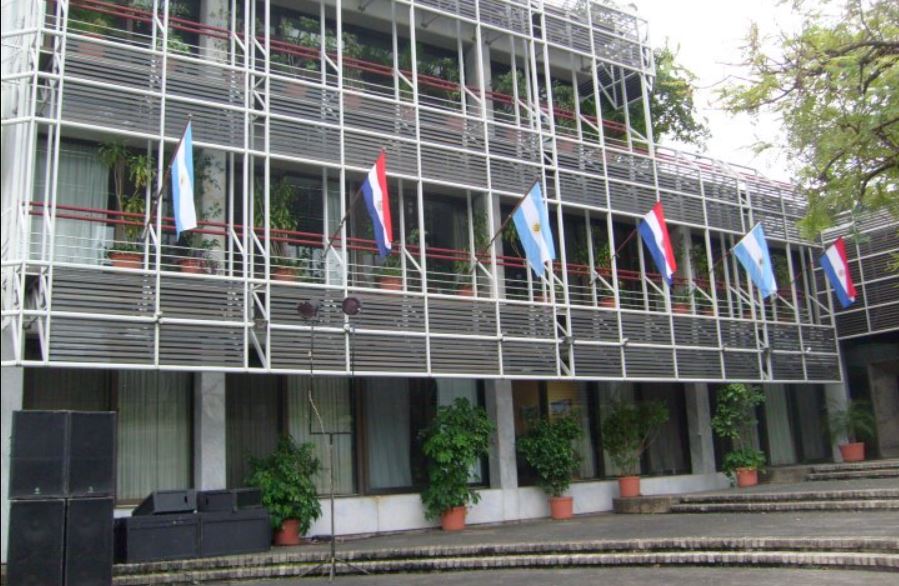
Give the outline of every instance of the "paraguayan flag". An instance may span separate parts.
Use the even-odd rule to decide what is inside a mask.
[[[543,276],[545,268],[545,263],[555,260],[556,256],[548,214],[543,197],[540,183],[536,182],[514,213],[513,218],[520,240],[525,251],[528,263],[537,276]]]
[[[171,169],[172,183],[173,213],[175,220],[177,237],[183,232],[197,227],[197,220],[194,202],[194,175],[192,151],[192,134],[191,123],[188,122],[183,136],[173,160]]]
[[[768,247],[762,225],[759,223],[737,243],[732,251],[749,274],[752,281],[762,294],[764,299],[777,293],[777,286]]]

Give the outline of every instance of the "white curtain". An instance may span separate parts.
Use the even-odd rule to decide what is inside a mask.
[[[677,413],[682,403],[677,400],[676,394],[684,394],[683,386],[679,384],[655,383],[643,383],[641,387],[643,401],[656,401],[665,405],[668,411],[668,419],[660,428],[656,437],[647,450],[648,463],[652,473],[671,474],[688,469],[687,454],[684,453],[684,444],[683,439],[687,433],[683,428],[684,419]]]
[[[309,376],[287,376],[287,389],[288,431],[298,443],[310,442],[315,446],[315,452],[322,464],[322,470],[315,480],[318,492],[326,495],[329,491],[329,470],[330,464],[328,436],[321,433],[334,432],[334,494],[350,494],[354,493],[353,450],[354,438],[351,400],[348,379],[335,377],[315,377],[311,395],[321,420],[315,414],[310,405]]]
[[[475,380],[465,379],[436,379],[437,389],[437,401],[438,407],[452,404],[459,397],[467,399],[470,404],[474,406],[478,406],[477,388],[477,384]],[[473,464],[469,472],[469,482],[476,484],[482,482],[482,462],[478,462]]]
[[[118,452],[118,498],[122,500],[141,499],[154,490],[188,488],[192,486],[191,471],[191,420],[192,376],[188,373],[132,371],[119,371],[117,388],[118,426],[117,446]]]
[[[250,470],[249,461],[250,457],[265,457],[272,453],[277,445],[281,431],[280,420],[281,411],[280,378],[271,375],[230,374],[226,378],[226,450],[228,487],[240,487],[245,485],[245,481]]]
[[[62,144],[60,148],[57,182],[57,205],[64,205],[103,210],[107,210],[109,170],[100,160],[97,147],[68,144]],[[108,230],[106,224],[101,221],[90,221],[78,219],[68,219],[57,217],[55,232],[54,257],[56,261],[89,264],[99,264],[104,257]],[[43,147],[37,151],[35,174],[35,201],[43,201],[46,179],[47,151]],[[32,258],[40,254],[44,217],[32,216]],[[80,212],[58,210],[57,215],[84,214]],[[86,217],[99,218],[103,217],[92,214]],[[34,211],[43,210],[36,207]]]
[[[578,383],[578,406],[576,410],[582,434],[578,440],[575,440],[578,453],[581,455],[579,474],[579,478],[591,478],[595,477],[595,457],[590,430],[590,419],[588,410],[587,385],[584,383]]]
[[[764,409],[765,409],[769,449],[769,465],[779,465],[794,464],[796,460],[795,449],[788,412],[786,395],[784,385],[780,384],[764,385],[765,398]]]
[[[365,407],[365,420],[368,463],[369,485],[370,489],[380,489],[406,487],[411,486],[410,442],[410,403],[408,383],[402,379],[375,378],[366,380],[367,388]]]

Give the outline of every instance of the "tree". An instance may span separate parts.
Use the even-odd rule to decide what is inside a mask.
[[[756,24],[750,28],[744,63],[750,73],[747,81],[723,89],[721,93],[725,107],[733,112],[771,111],[781,116],[787,138],[786,152],[798,170],[799,187],[808,199],[807,215],[799,222],[803,234],[810,239],[833,224],[837,215],[887,209],[899,217],[899,80],[899,5],[893,0],[847,0],[841,5],[836,0],[793,0],[793,8],[801,15],[802,25],[796,34],[782,33],[776,40],[763,36]],[[756,144],[757,151],[772,145]]]

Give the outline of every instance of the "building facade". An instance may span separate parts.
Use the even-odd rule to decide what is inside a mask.
[[[498,430],[490,455],[471,476],[485,496],[468,521],[491,522],[545,516],[548,505],[515,453],[515,440],[531,415],[577,413],[584,430],[575,511],[610,509],[616,471],[602,448],[601,415],[611,399],[659,399],[672,415],[641,465],[647,492],[666,492],[721,487],[720,455],[708,425],[717,385],[734,380],[763,384],[768,401],[759,412],[758,440],[774,465],[832,458],[822,421],[828,402],[846,400],[831,295],[815,266],[820,247],[802,240],[795,227],[804,205],[790,186],[765,179],[751,170],[655,145],[649,111],[655,69],[643,19],[595,1],[564,5],[513,0],[133,1],[8,2],[3,8],[3,430],[18,408],[108,409],[118,411],[118,491],[122,513],[151,490],[178,487],[217,488],[242,485],[249,457],[271,451],[280,433],[316,443],[323,461],[336,472],[338,533],[365,533],[427,527],[417,493],[425,478],[419,435],[438,406],[462,395],[486,407]],[[490,241],[516,203],[536,180],[545,189],[559,257],[543,280],[533,277],[510,230]],[[166,166],[189,119],[193,133],[200,229],[175,236]],[[385,260],[377,257],[367,216],[353,195],[380,151],[386,153],[396,252]],[[728,250],[758,221],[766,228],[781,289],[775,299],[763,300]],[[657,273],[633,229],[656,200],[664,203],[680,267],[670,288]],[[336,461],[331,464],[318,426],[337,433]],[[362,302],[361,313],[347,316],[340,305],[349,296]],[[9,438],[3,431],[4,508]],[[305,301],[318,309],[312,318],[296,310]],[[327,532],[327,517],[312,532]]]

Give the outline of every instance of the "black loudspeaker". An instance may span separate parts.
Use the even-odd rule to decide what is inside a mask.
[[[70,496],[115,496],[115,483],[116,461],[115,455],[116,433],[116,414],[112,412],[70,412],[69,433],[68,492]]]
[[[112,583],[114,502],[112,498],[82,498],[69,500],[67,510],[65,564],[65,582],[67,586],[108,586]]]
[[[66,447],[69,421],[68,412],[62,411],[14,411],[12,422],[11,462],[9,498],[14,499],[63,497],[67,495],[67,451]]]
[[[194,514],[171,514],[167,515],[135,517],[117,519],[115,525],[115,543],[116,561],[130,563],[194,558],[198,556],[199,533],[199,516]]]
[[[270,516],[264,508],[255,508],[229,512],[209,512],[200,514],[200,535],[199,556],[204,557],[251,553],[268,551],[272,540],[272,529]]]
[[[191,513],[196,511],[197,505],[196,491],[192,490],[162,490],[160,491],[155,491],[145,498],[137,508],[132,513],[133,516],[144,516],[181,513]]]
[[[231,512],[245,509],[258,508],[262,506],[261,499],[261,491],[257,488],[240,488],[238,489],[210,490],[198,492],[197,497],[197,511],[202,512]]]
[[[54,586],[63,584],[63,559],[66,504],[64,500],[19,500],[10,502],[7,583],[11,586]]]

